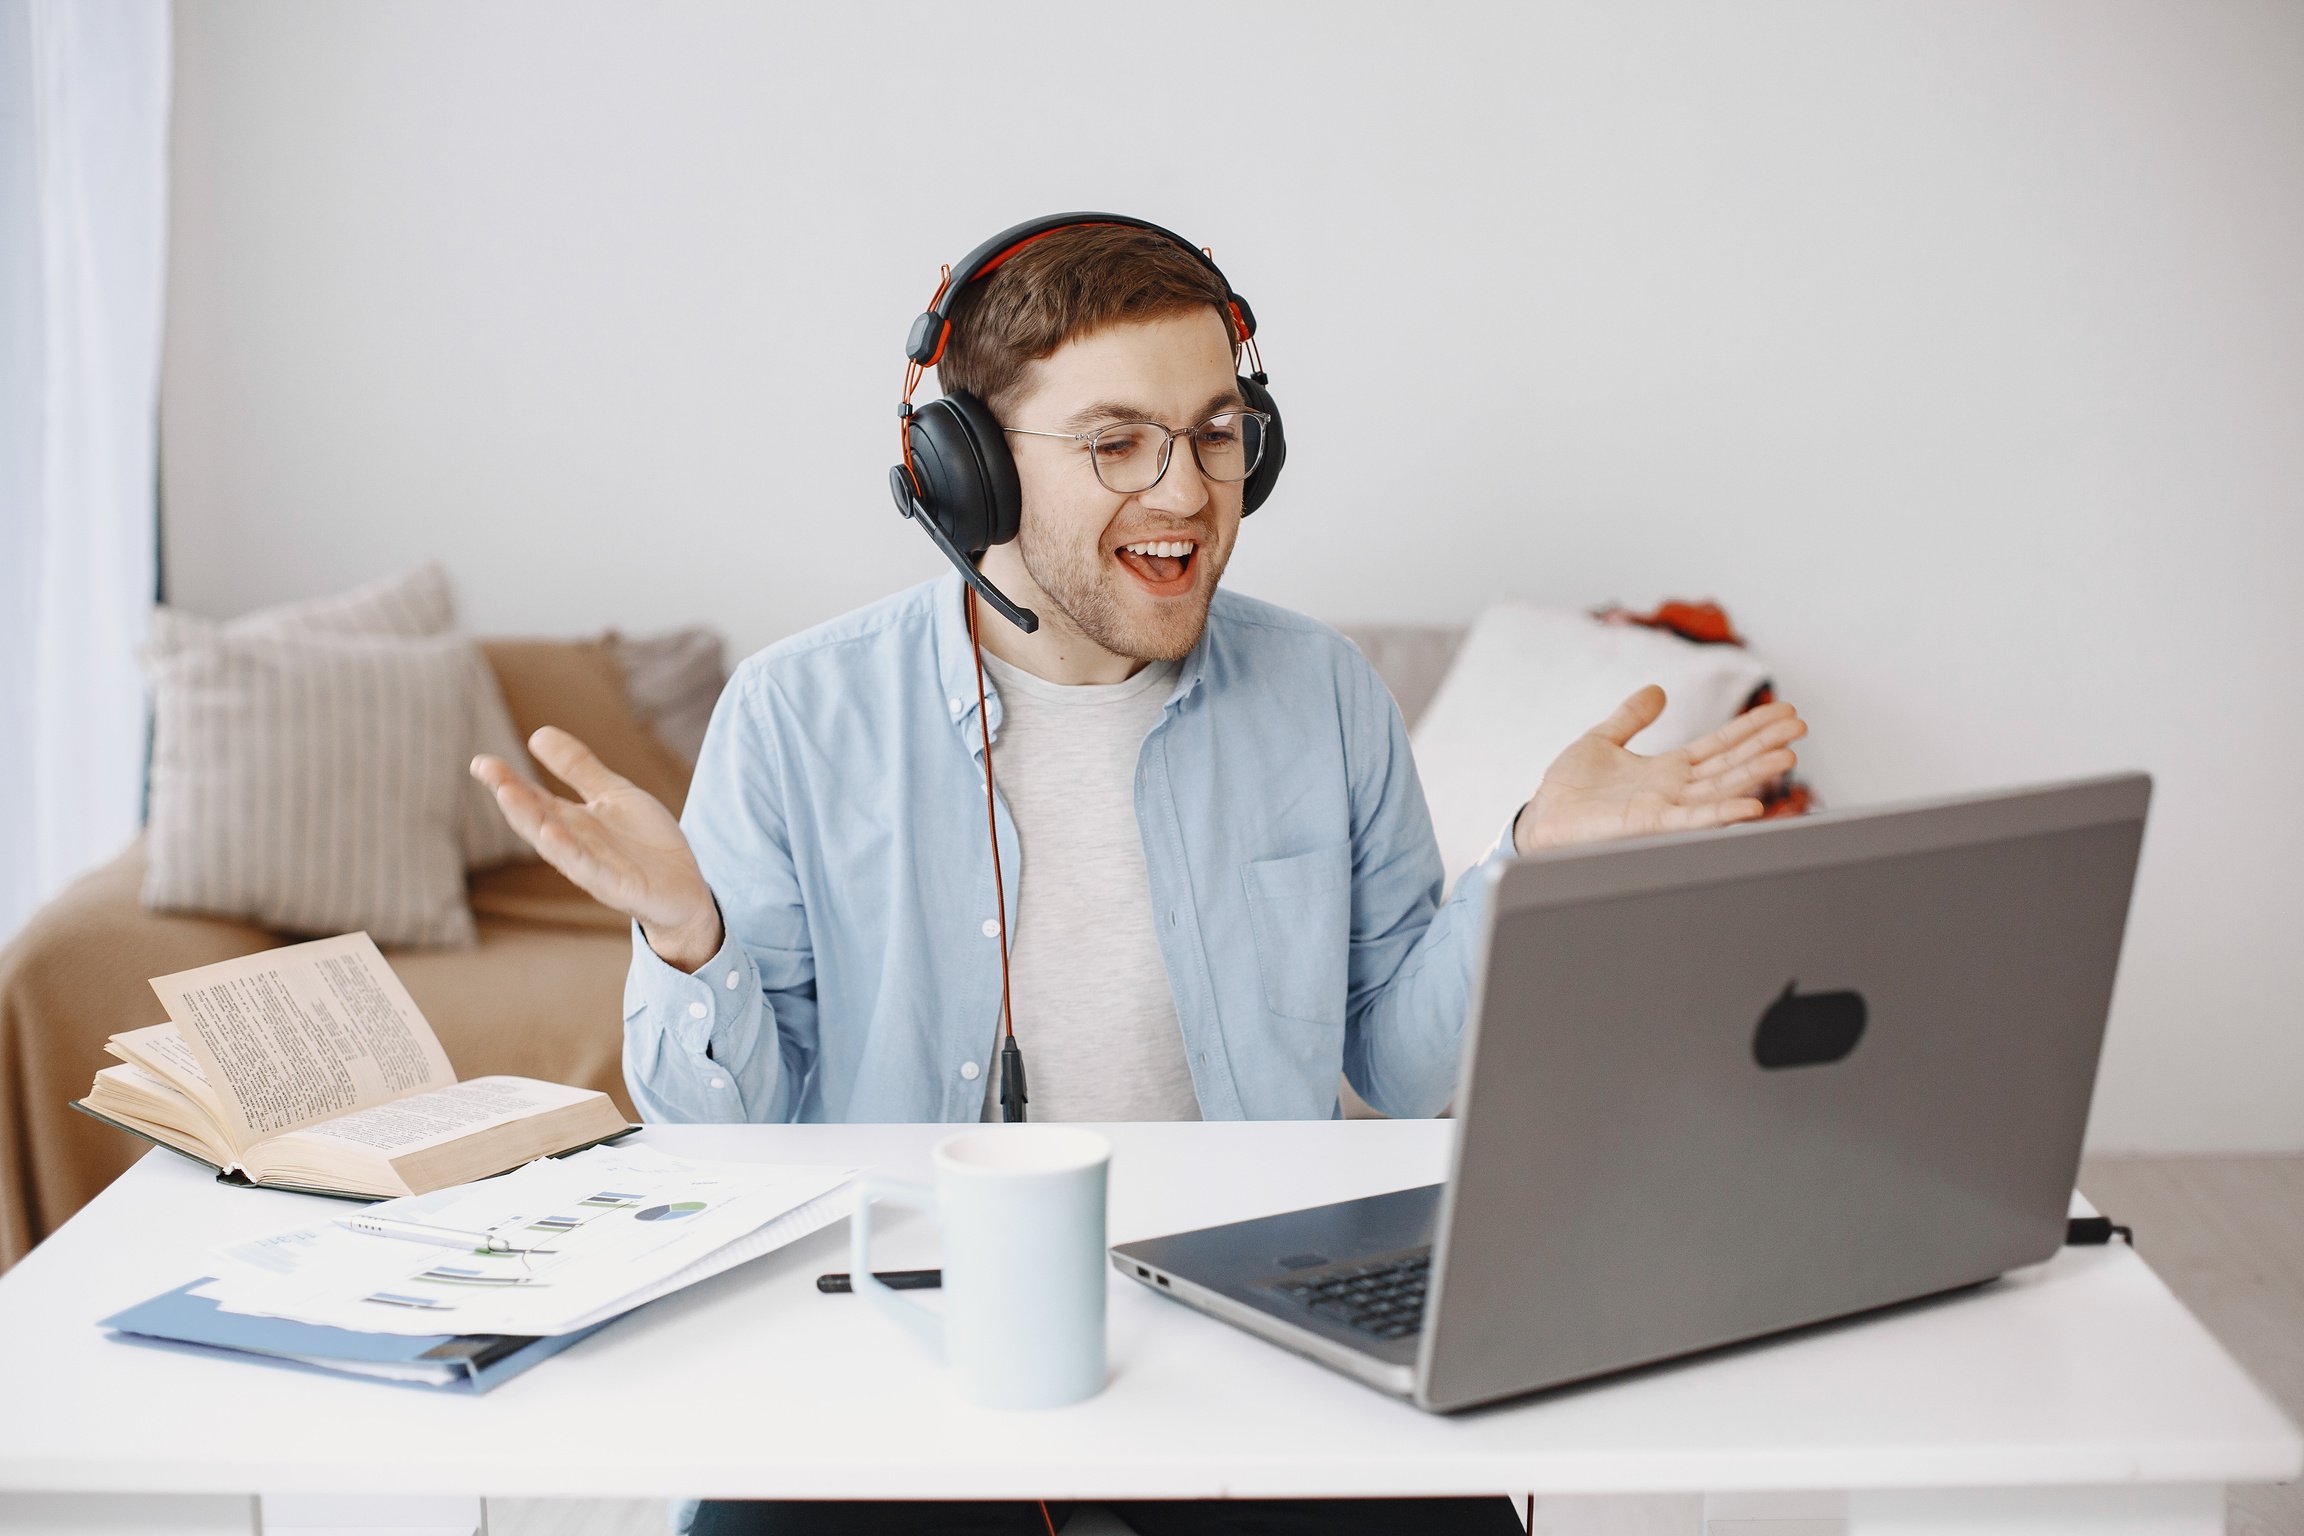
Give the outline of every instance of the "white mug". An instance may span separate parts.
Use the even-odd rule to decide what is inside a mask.
[[[1099,1135],[1065,1125],[992,1125],[946,1138],[933,1151],[934,1187],[879,1177],[867,1178],[851,1227],[852,1291],[910,1328],[946,1362],[963,1397],[996,1408],[1044,1408],[1076,1402],[1094,1395],[1105,1385],[1106,1197],[1111,1144]],[[870,1274],[871,1207],[876,1199],[909,1206],[934,1214],[942,1234],[942,1316],[905,1299]]]

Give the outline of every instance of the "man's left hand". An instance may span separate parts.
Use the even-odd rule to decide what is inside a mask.
[[[1759,818],[1765,809],[1755,793],[1797,764],[1790,745],[1808,731],[1793,705],[1779,701],[1755,708],[1687,746],[1652,757],[1632,753],[1625,744],[1659,717],[1667,701],[1663,688],[1650,684],[1631,695],[1604,721],[1575,742],[1547,769],[1536,792],[1516,818],[1513,839],[1516,852],[1526,855],[1548,847],[1724,825]]]

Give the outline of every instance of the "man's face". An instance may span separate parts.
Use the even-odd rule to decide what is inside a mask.
[[[1019,536],[1013,545],[995,546],[985,557],[986,570],[1005,586],[1019,563],[1036,595],[1018,600],[1051,609],[1080,636],[1113,655],[1145,661],[1180,659],[1196,644],[1238,530],[1244,485],[1212,481],[1203,476],[1187,435],[1176,440],[1158,484],[1135,494],[1112,493],[1098,479],[1088,443],[1012,434],[1007,437],[1018,466],[1022,494]],[[1213,307],[1107,327],[1072,341],[1029,368],[1024,394],[1003,415],[1003,427],[1085,435],[1116,422],[1153,422],[1174,430],[1188,428],[1240,401],[1227,328]],[[1145,552],[1144,545],[1188,546],[1182,554]]]

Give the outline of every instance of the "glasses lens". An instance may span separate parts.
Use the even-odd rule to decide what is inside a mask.
[[[1147,423],[1125,423],[1108,427],[1097,433],[1091,445],[1092,460],[1099,480],[1113,493],[1131,494],[1147,490],[1160,479],[1170,443],[1166,432]]]
[[[1264,423],[1259,414],[1244,411],[1219,414],[1200,424],[1191,434],[1195,455],[1202,471],[1209,479],[1226,483],[1242,481],[1254,470],[1263,449]]]

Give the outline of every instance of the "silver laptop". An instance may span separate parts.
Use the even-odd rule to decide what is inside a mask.
[[[1485,931],[1462,1051],[1457,1138],[1447,1183],[1115,1246],[1114,1265],[1147,1286],[1431,1410],[1455,1410],[1980,1283],[2053,1254],[2062,1243],[2149,798],[2148,777],[2125,775],[2033,789],[1561,851],[1490,867]]]

